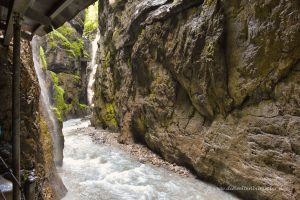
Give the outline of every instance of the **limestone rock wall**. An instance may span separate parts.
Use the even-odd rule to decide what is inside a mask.
[[[261,0],[257,1],[251,0],[230,1],[216,0],[179,0],[175,1],[161,0],[154,1],[146,0],[131,1],[125,0],[110,1],[104,0],[99,2],[100,45],[99,58],[101,65],[96,74],[93,120],[94,125],[121,131],[120,142],[126,142],[132,138],[143,141],[152,149],[170,161],[189,166],[202,178],[222,186],[262,187],[266,189],[254,190],[240,190],[234,191],[246,199],[296,200],[300,198],[300,128],[299,97],[300,45],[300,2],[296,0]]]
[[[21,58],[22,62],[21,69],[21,169],[26,171],[35,169],[37,177],[37,181],[36,194],[38,199],[58,199],[62,197],[66,191],[64,186],[56,171],[53,160],[52,143],[51,135],[48,130],[39,102],[40,91],[38,81],[35,72],[32,57],[31,47],[29,43],[23,41],[21,45]],[[0,106],[0,123],[1,129],[0,154],[10,166],[11,162],[11,130],[11,114],[12,106],[11,102],[12,80],[11,74],[12,70],[12,47],[7,50],[2,46],[0,46],[0,91],[2,99]],[[6,172],[4,166],[0,163],[0,169],[2,173]]]
[[[87,78],[88,74],[87,67],[88,56],[89,42],[83,38],[84,24],[84,11],[82,11],[72,20],[64,24],[64,25],[48,34],[38,39],[40,47],[40,56],[43,61],[43,69],[48,72],[48,83],[51,94],[53,106],[56,108],[56,112],[57,118],[61,121],[71,118],[86,116],[88,112],[87,99]]]

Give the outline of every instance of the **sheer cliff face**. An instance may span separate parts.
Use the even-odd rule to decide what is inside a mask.
[[[194,169],[200,177],[224,186],[264,187],[259,190],[241,190],[235,191],[247,199],[300,199],[300,193],[300,116],[300,22],[300,2],[296,0],[223,1],[219,0],[183,0],[171,1],[167,0],[111,1],[99,1],[100,45],[99,59],[102,63],[96,74],[93,121],[94,125],[121,130],[120,142],[124,142],[132,136],[145,142],[152,149],[168,160],[187,165]]]
[[[59,199],[64,193],[64,187],[62,182],[58,176],[54,166],[52,148],[52,140],[39,103],[40,90],[37,78],[35,72],[32,57],[32,51],[29,43],[23,41],[21,44],[21,169],[26,170],[36,169],[37,183],[36,193],[39,199]],[[11,112],[12,106],[11,102],[12,80],[11,76],[12,64],[12,47],[7,51],[0,45],[0,93],[2,97],[0,108],[0,119],[3,135],[0,144],[0,153],[7,163],[11,164],[11,148],[10,144],[11,140]],[[5,172],[2,163],[0,167],[1,172]]]
[[[40,51],[40,56],[43,61],[43,69],[47,71],[49,77],[47,83],[49,86],[52,106],[55,107],[55,114],[60,122],[67,119],[86,116],[88,112],[87,105],[87,63],[84,58],[84,54],[87,54],[90,41],[83,37],[84,25],[84,12],[80,12],[74,19],[66,23],[61,27],[42,37],[37,39]]]

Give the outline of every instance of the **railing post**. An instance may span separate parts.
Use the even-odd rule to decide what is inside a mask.
[[[12,125],[13,155],[13,171],[14,175],[20,184],[20,63],[20,28],[21,30],[20,23],[20,17],[19,13],[14,13],[14,20],[13,35],[14,35],[13,42],[13,77],[12,105]],[[21,196],[21,192],[17,183],[13,181],[13,200],[20,200]]]

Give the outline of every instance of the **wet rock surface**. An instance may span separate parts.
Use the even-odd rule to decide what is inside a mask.
[[[146,163],[151,164],[158,167],[162,167],[168,170],[176,173],[182,176],[189,177],[195,177],[195,175],[188,169],[182,166],[179,166],[175,163],[171,163],[165,160],[157,154],[152,151],[146,146],[144,144],[138,143],[122,144],[118,142],[118,139],[119,133],[110,132],[101,130],[102,129],[94,129],[93,127],[89,127],[81,130],[87,132],[92,138],[95,143],[110,145],[118,148],[127,153],[127,154],[132,156],[137,160],[142,163]]]
[[[300,191],[299,122],[299,83],[298,79],[300,56],[300,5],[298,0],[287,1],[282,0],[266,1],[223,1],[219,0],[201,1],[149,1],[145,0],[135,1],[104,1],[99,2],[100,46],[99,54],[101,65],[96,74],[93,125],[122,131],[118,141],[125,143],[136,140],[146,143],[153,151],[157,152],[166,160],[193,168],[199,177],[222,186],[261,188],[234,191],[246,199],[300,199]]]
[[[64,24],[64,25],[41,38],[37,39],[40,50],[40,56],[44,63],[43,70],[48,72],[47,83],[52,94],[51,95],[52,103],[57,110],[57,117],[61,122],[71,118],[82,117],[88,114],[87,89],[87,81],[88,72],[87,68],[89,59],[87,55],[90,43],[88,39],[83,37],[84,27],[85,11],[82,11],[72,20]]]
[[[39,199],[57,199],[62,197],[65,193],[65,189],[61,180],[57,174],[53,161],[52,142],[51,136],[48,128],[45,122],[45,117],[41,106],[39,103],[40,90],[33,63],[31,47],[29,42],[22,41],[21,46],[21,168],[23,171],[27,171],[35,170],[37,177],[36,197]],[[12,129],[11,124],[11,112],[12,106],[11,102],[12,96],[12,81],[11,77],[12,65],[12,49],[10,46],[7,52],[3,46],[0,46],[0,92],[2,96],[2,100],[0,106],[0,122],[1,130],[0,153],[2,157],[7,163],[10,166],[12,160],[10,141],[11,143],[11,133]],[[0,169],[2,174],[7,172],[1,162]],[[26,181],[26,176],[22,178]]]

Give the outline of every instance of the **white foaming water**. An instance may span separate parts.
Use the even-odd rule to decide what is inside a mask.
[[[63,130],[65,138],[64,159],[62,168],[59,168],[59,172],[69,192],[63,200],[158,200],[216,200],[220,199],[225,200],[232,200],[239,199],[230,194],[220,190],[213,186],[193,178],[186,178],[160,168],[145,164],[141,164],[120,150],[104,144],[95,144],[85,131],[84,127],[88,127],[90,122],[79,119],[74,119],[65,122]]]
[[[96,56],[98,48],[98,42],[100,38],[100,33],[98,29],[96,37],[92,43],[92,59],[89,65],[89,69],[91,69],[91,72],[89,73],[88,82],[87,92],[88,100],[89,105],[92,105],[92,101],[94,94],[93,86],[95,81],[95,76],[98,65],[96,62]]]
[[[58,126],[56,118],[51,108],[50,97],[49,98],[50,91],[49,91],[46,83],[47,73],[46,71],[43,71],[42,66],[42,62],[39,54],[39,50],[40,46],[38,40],[40,39],[36,36],[35,35],[31,43],[32,49],[33,58],[35,70],[38,78],[39,84],[41,90],[40,97],[40,102],[42,106],[44,114],[44,117],[47,118],[46,120],[52,136],[53,143],[53,147],[54,161],[56,162],[61,159],[60,158],[59,145],[61,139],[58,134]]]
[[[109,4],[111,5],[115,3],[115,0],[109,0]]]

